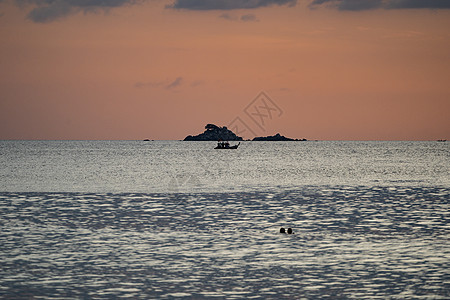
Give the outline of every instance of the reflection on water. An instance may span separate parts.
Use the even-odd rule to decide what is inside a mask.
[[[406,299],[411,298],[448,299],[450,295],[449,188],[395,186],[381,187],[327,186],[307,186],[297,189],[273,192],[139,194],[77,193],[0,193],[0,298],[52,297],[111,298],[121,297],[138,298],[227,298],[231,299],[256,298],[331,298]],[[295,235],[278,234],[280,227],[293,227]]]
[[[238,150],[215,151],[216,142],[192,142],[170,141],[147,142],[139,141],[0,141],[0,192],[69,192],[122,193],[126,192],[155,193],[180,192],[241,192],[271,190],[278,186],[284,189],[306,185],[401,186],[450,186],[450,143],[424,142],[243,142]]]

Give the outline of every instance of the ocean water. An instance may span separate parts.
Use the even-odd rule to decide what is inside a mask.
[[[450,299],[450,147],[448,143],[420,142],[243,142],[238,150],[212,150],[216,143],[167,141],[0,141],[0,298],[13,299],[120,298],[143,299],[268,299]],[[279,234],[280,227],[293,228],[294,235]]]

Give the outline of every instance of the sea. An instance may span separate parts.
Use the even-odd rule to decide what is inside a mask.
[[[242,142],[237,150],[214,150],[215,142],[149,141],[0,141],[0,299],[357,299],[450,299],[450,146],[449,142],[362,141]],[[294,234],[281,234],[280,228],[292,228]]]

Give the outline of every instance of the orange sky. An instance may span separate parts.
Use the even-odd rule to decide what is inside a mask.
[[[135,2],[125,0],[116,2],[123,5],[105,9],[99,6],[83,7],[60,0],[52,8],[34,4],[33,0],[23,1],[0,1],[0,139],[183,139],[186,135],[201,133],[206,123],[227,125],[238,116],[256,135],[272,135],[278,132],[289,137],[325,140],[423,140],[450,139],[450,9],[410,8],[391,9],[385,4],[375,9],[347,10],[343,4],[354,3],[350,0],[332,1],[323,5],[310,6],[311,1],[279,1],[265,7],[226,9],[176,9],[168,7],[175,1],[154,0]],[[262,90],[272,99],[282,112],[265,119],[264,127],[258,127],[244,110]],[[244,3],[249,1],[222,1],[216,3]],[[244,137],[254,137],[248,130]],[[184,0],[179,4],[196,2]]]

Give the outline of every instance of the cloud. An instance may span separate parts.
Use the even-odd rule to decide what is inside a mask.
[[[197,10],[222,10],[245,9],[251,9],[275,5],[283,5],[294,6],[298,0],[175,0],[173,4],[165,6],[168,8],[178,9]]]
[[[219,19],[220,18],[230,21],[234,21],[251,22],[257,22],[259,21],[256,16],[257,15],[251,14],[246,14],[239,17],[231,15],[227,13],[222,13],[224,14],[219,15]]]
[[[169,81],[169,80],[160,81],[142,82],[137,82],[134,86],[137,88],[163,88],[167,90],[170,90],[175,88],[181,85],[183,81],[183,77],[179,76],[174,80]]]
[[[183,80],[183,77],[177,77],[174,81],[168,84],[165,88],[168,90],[174,89],[175,88],[181,85]]]
[[[200,86],[205,84],[206,83],[202,80],[197,80],[193,82],[192,82],[190,86],[193,87],[195,87]]]
[[[313,0],[309,7],[313,7],[322,5],[326,5],[342,10],[358,11],[378,8],[382,6],[383,0]]]
[[[27,18],[37,23],[46,23],[61,19],[65,17],[79,13],[98,12],[106,12],[111,9],[121,7],[139,4],[145,2],[155,0],[13,0],[18,6],[25,9],[30,8]],[[360,11],[374,9],[450,9],[450,0],[309,0],[311,9],[323,6],[329,6],[344,11]],[[252,9],[270,6],[295,6],[298,0],[173,0],[172,4],[166,6],[165,8],[191,10],[221,10]],[[255,17],[249,14],[240,17],[240,21],[258,21]],[[224,14],[219,17],[230,20],[237,20],[237,18]],[[0,0],[1,3],[6,1]]]
[[[169,90],[175,90],[179,87],[185,84],[185,81],[186,81],[184,77],[180,76],[179,76],[174,79],[168,79],[161,81],[156,81],[138,82],[134,84],[134,87],[139,89],[144,88],[155,88]],[[204,80],[193,80],[195,81],[187,82],[186,84],[192,88],[193,88],[207,84]]]
[[[227,13],[222,13],[224,14],[219,15],[219,18],[222,18],[226,20],[232,21],[236,21],[237,19],[236,17],[232,16],[231,15]]]
[[[393,8],[397,9],[408,8],[419,8],[440,9],[450,9],[450,1],[448,0],[389,0],[391,1],[387,1],[387,8]]]
[[[255,15],[253,14],[245,14],[247,15],[242,15],[240,19],[241,21],[246,22],[257,22],[259,21]]]
[[[34,6],[28,14],[27,18],[37,23],[47,23],[81,12],[87,13],[88,12],[108,11],[109,9],[129,5],[133,5],[142,2],[146,0],[15,0],[16,4],[21,7]]]
[[[136,88],[152,88],[159,87],[164,85],[164,82],[137,82],[135,85]]]
[[[314,0],[310,3],[310,7],[313,8],[324,5],[333,7],[339,10],[348,11],[358,11],[374,9],[414,9],[412,8],[421,9],[450,9],[450,0]]]

